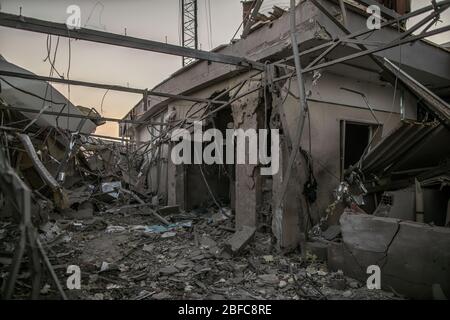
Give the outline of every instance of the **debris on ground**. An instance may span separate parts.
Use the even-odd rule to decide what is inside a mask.
[[[172,223],[168,226],[157,225],[158,220],[152,216],[113,214],[101,212],[96,212],[93,218],[85,219],[76,228],[72,220],[61,220],[48,223],[39,233],[59,279],[67,279],[66,269],[68,265],[78,265],[82,271],[81,289],[67,291],[69,298],[94,300],[127,299],[255,299],[398,299],[394,294],[378,290],[368,290],[364,284],[346,277],[340,272],[330,272],[323,263],[311,259],[304,261],[298,253],[283,255],[271,243],[271,235],[246,228],[238,232],[241,246],[238,255],[230,255],[227,250],[230,242],[230,232],[216,226],[207,216],[197,216],[191,221]],[[14,240],[18,232],[4,221],[0,226],[2,241],[0,251],[12,253]],[[27,282],[29,275],[25,270],[19,276],[16,298],[25,298],[29,293]],[[58,294],[51,282],[43,288],[45,299],[58,298]],[[8,266],[8,261],[2,259],[0,267],[3,282]],[[233,220],[229,218],[219,226],[232,228]],[[235,235],[231,235],[232,241],[238,247]]]

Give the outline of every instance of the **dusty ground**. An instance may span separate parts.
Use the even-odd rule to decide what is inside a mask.
[[[282,255],[274,248],[270,234],[256,233],[254,240],[239,256],[233,257],[223,250],[223,242],[233,233],[223,228],[231,227],[233,223],[219,214],[209,213],[190,213],[165,217],[172,222],[188,222],[184,225],[168,232],[144,227],[161,224],[143,211],[99,214],[88,220],[58,220],[47,225],[47,229],[40,236],[56,272],[65,288],[67,276],[66,271],[68,265],[78,265],[82,270],[81,290],[65,290],[70,299],[287,299],[398,299],[393,294],[379,290],[369,290],[361,283],[337,273],[328,272],[326,266],[315,261],[314,256],[303,262],[299,253]],[[7,255],[12,253],[17,232],[13,223],[3,221],[0,225],[0,251]],[[16,288],[15,299],[27,298],[29,294],[29,274],[24,263]],[[42,294],[43,299],[56,299],[59,295],[50,279],[46,274]],[[2,283],[7,275],[8,259],[3,258],[0,263]]]

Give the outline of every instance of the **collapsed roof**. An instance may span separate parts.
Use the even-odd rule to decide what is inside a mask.
[[[37,119],[34,123],[41,127],[58,127],[63,130],[76,131],[87,134],[95,131],[97,124],[90,120],[71,117],[67,115],[75,115],[84,116],[86,111],[74,105],[62,94],[48,83],[43,81],[23,79],[12,77],[2,76],[0,79],[0,97],[7,105],[9,109],[17,112],[30,119]],[[0,55],[0,70],[5,71],[18,72],[33,75],[31,72],[9,62]],[[37,114],[45,110],[52,112],[61,113],[58,116],[46,114]],[[26,112],[28,108],[35,111]]]

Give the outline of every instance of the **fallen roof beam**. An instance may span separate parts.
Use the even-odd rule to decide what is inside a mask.
[[[46,168],[41,161],[31,140],[29,136],[25,134],[17,134],[18,138],[24,147],[26,152],[28,155],[32,163],[39,175],[46,184],[50,187],[52,191],[56,191],[62,194],[62,190],[59,184]]]
[[[208,103],[220,103],[225,101],[215,101],[217,100],[199,98],[188,96],[165,93],[142,89],[133,88],[115,85],[102,84],[75,80],[51,77],[35,75],[33,74],[20,73],[2,70],[0,70],[0,76],[14,77],[17,78],[42,81],[67,84],[78,86],[81,86],[118,91],[130,93],[141,94],[151,96],[155,96],[195,102]]]
[[[124,136],[122,137],[116,137],[101,135],[90,133],[77,132],[79,133],[77,134],[87,137],[103,139],[107,139],[111,140],[124,142],[135,143],[135,140],[129,139],[130,138]],[[21,133],[23,129],[17,128],[4,126],[0,126],[0,131],[8,131],[16,133]],[[73,131],[68,131],[71,133],[76,133]]]
[[[343,23],[343,24],[347,29],[348,27],[348,22],[346,9],[345,5],[344,0],[339,0],[339,3],[342,17]]]
[[[247,21],[245,24],[243,32],[241,36],[241,38],[245,38],[249,33],[254,23],[261,6],[263,2],[263,0],[257,0],[257,1],[252,10],[251,14],[247,20]]]
[[[135,141],[126,137],[115,137],[102,135],[89,133],[80,133],[82,132],[78,133],[83,136],[85,136],[89,138],[96,138],[105,140],[111,140],[123,142],[135,143]]]
[[[360,30],[352,33],[348,33],[344,36],[319,45],[315,47],[300,52],[300,57],[322,49],[335,45],[336,42],[341,42],[371,33],[373,30],[366,28]],[[381,23],[380,28],[392,26],[399,22],[401,22],[411,18],[422,14],[434,9],[435,7],[432,5],[428,5],[428,6],[421,8],[407,14],[401,16],[396,19],[392,19]],[[444,0],[436,3],[436,7],[439,8],[445,7],[450,5],[450,0]],[[278,63],[285,63],[293,59],[295,57],[292,55],[275,62]],[[319,10],[326,10],[323,6],[319,6]],[[333,18],[332,20],[335,24],[338,19]],[[331,19],[331,15],[327,17]],[[295,68],[291,67],[292,71]],[[341,25],[345,28],[346,30],[345,26]]]
[[[450,105],[443,100],[428,89],[396,65],[389,60],[384,57],[384,64],[387,69],[398,77],[403,85],[410,90],[413,94],[422,99],[422,101],[449,129],[450,127]]]
[[[149,40],[143,39],[117,34],[94,30],[84,28],[69,30],[65,24],[52,22],[28,17],[4,13],[0,13],[0,26],[13,28],[35,32],[95,42],[136,49],[161,53],[221,63],[264,70],[264,65],[258,62],[249,60],[242,57],[232,56],[214,52],[209,52],[180,46]]]
[[[412,42],[444,32],[450,31],[450,26],[445,26],[428,32],[413,36],[408,37],[401,40],[391,42],[373,49],[369,49],[352,54],[339,58],[337,58],[331,61],[322,63],[303,70],[303,73],[308,72],[327,67],[344,62],[350,60],[365,56],[370,55],[374,53],[382,51],[398,46]]]
[[[90,116],[78,114],[72,114],[61,113],[61,111],[43,111],[41,110],[28,108],[11,106],[0,104],[0,110],[5,109],[13,111],[28,113],[36,113],[40,114],[49,115],[59,116],[72,118],[85,119],[93,121],[101,121],[122,123],[126,123],[142,125],[155,126],[157,125],[166,126],[170,125],[170,123],[162,122],[153,122],[132,120],[112,118],[104,117],[100,117]]]
[[[306,68],[302,70],[302,73],[308,73],[320,69],[328,67],[354,59],[366,56],[378,52],[393,48],[393,47],[403,45],[412,42],[444,32],[450,31],[450,26],[446,26],[424,33],[418,35],[410,36],[406,38],[388,43],[384,45],[371,49],[361,51],[339,58]],[[275,79],[274,82],[282,81],[291,77],[293,75],[289,74]],[[382,66],[382,70],[387,70],[384,65],[380,61],[379,66]],[[291,69],[294,69],[290,66],[285,66]]]

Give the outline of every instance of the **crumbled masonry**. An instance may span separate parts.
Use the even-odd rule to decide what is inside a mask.
[[[246,246],[238,256],[231,256],[225,249],[225,242],[234,234],[219,227],[233,227],[233,220],[214,221],[213,216],[216,210],[212,209],[203,214],[191,213],[175,214],[170,217],[172,223],[193,221],[188,227],[178,226],[169,233],[162,225],[160,230],[148,226],[160,223],[143,209],[140,213],[130,208],[114,214],[100,213],[88,219],[63,219],[49,223],[42,228],[40,236],[59,279],[67,279],[67,264],[79,265],[82,271],[81,290],[67,290],[68,298],[97,300],[120,299],[269,299],[383,299],[392,300],[403,299],[393,293],[367,289],[365,283],[347,277],[341,272],[332,272],[311,253],[305,261],[296,253],[284,255],[279,253],[274,246],[270,235],[257,232],[253,241]],[[0,224],[1,252],[13,253],[17,233],[11,221]],[[27,298],[29,292],[28,283],[30,275],[25,270],[19,274],[15,298]],[[52,283],[46,279],[44,283],[47,289],[41,293],[43,299],[59,299],[58,293]],[[1,274],[6,274],[11,259],[2,259]],[[195,233],[199,240],[196,244]]]

